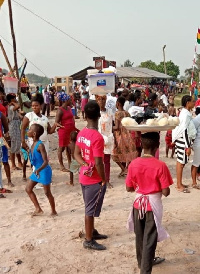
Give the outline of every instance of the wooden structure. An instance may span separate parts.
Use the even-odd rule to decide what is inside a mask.
[[[61,91],[64,87],[64,89],[66,92],[68,94],[72,92],[73,84],[73,78],[69,76],[58,76],[56,77],[55,78],[55,85],[56,91]]]
[[[89,66],[87,67],[82,70],[75,73],[70,76],[71,78],[72,76],[73,80],[77,81],[78,80],[86,80],[87,72],[87,70],[94,69],[94,68],[93,66]]]
[[[116,67],[116,61],[110,61],[105,59],[105,56],[100,56],[102,57],[93,57],[93,61],[95,61],[95,69],[102,70],[104,68],[108,68],[110,66]]]

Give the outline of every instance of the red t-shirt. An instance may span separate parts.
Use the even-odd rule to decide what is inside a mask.
[[[173,182],[173,181],[170,173],[168,168],[165,163],[153,157],[143,158],[139,157],[132,161],[128,169],[128,174],[126,180],[126,185],[129,187],[133,187],[137,193],[144,194],[144,195],[156,193],[163,191],[161,190],[167,188],[174,183]],[[134,208],[138,208],[138,205],[136,201],[134,204]],[[147,210],[151,212],[151,207],[149,203]]]
[[[86,163],[90,164],[91,163],[95,165],[95,157],[104,157],[104,140],[101,134],[96,130],[92,129],[84,128],[84,129],[80,131],[77,137],[77,140],[76,145],[81,149],[82,157]],[[83,174],[83,172],[85,169],[85,167],[81,167],[80,170],[79,179],[81,184],[85,185],[89,185],[99,183],[103,180],[102,179],[99,175],[95,167],[93,173],[91,177],[89,177]]]
[[[198,99],[195,104],[195,108],[196,107],[200,106],[200,99]]]
[[[7,116],[7,111],[6,107],[4,107],[0,102],[0,112],[2,112],[4,116]]]

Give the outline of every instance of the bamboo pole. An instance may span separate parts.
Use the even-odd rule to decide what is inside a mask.
[[[14,73],[11,65],[8,58],[5,50],[1,40],[0,41],[0,46],[5,59],[7,64],[12,76],[14,77]]]
[[[11,0],[8,0],[9,15],[10,23],[11,33],[13,42],[13,46],[14,62],[15,66],[16,76],[18,80],[19,81],[19,73],[18,68],[17,57],[16,42],[14,29],[13,22],[12,7]],[[21,109],[23,108],[21,97],[20,85],[20,81],[19,83],[18,81],[18,96]]]

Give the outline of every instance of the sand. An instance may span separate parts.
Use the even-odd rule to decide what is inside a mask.
[[[126,274],[139,273],[136,260],[134,234],[126,231],[126,223],[135,194],[127,193],[125,189],[124,179],[118,179],[119,168],[112,161],[111,176],[114,188],[107,191],[101,215],[96,221],[96,227],[100,232],[108,235],[109,239],[100,241],[108,247],[106,251],[97,252],[83,249],[82,244],[84,237],[79,238],[79,234],[84,233],[84,205],[80,186],[78,182],[78,175],[75,176],[75,187],[65,185],[69,180],[69,174],[61,172],[59,168],[56,149],[58,140],[57,135],[50,135],[50,162],[53,169],[53,180],[52,191],[55,198],[58,217],[54,218],[50,217],[50,208],[42,189],[35,190],[44,211],[43,216],[31,218],[30,214],[34,210],[31,202],[24,190],[25,184],[22,180],[22,171],[13,171],[12,180],[15,185],[13,189],[13,194],[6,194],[6,199],[0,199],[0,233],[1,237],[0,246],[0,273],[4,272],[2,267],[8,267],[9,273],[35,274],[40,273],[48,274],[65,273],[90,273],[94,274],[107,273]],[[171,188],[171,196],[163,198],[164,212],[163,223],[171,237],[162,243],[158,243],[156,255],[167,258],[165,262],[152,268],[154,274],[162,273],[175,274],[200,273],[200,202],[200,191],[192,188],[190,195],[177,192],[174,184]],[[160,159],[166,162],[175,181],[175,159],[165,158],[164,134],[162,134]],[[184,168],[184,183],[191,184],[190,171],[191,162]],[[77,127],[82,128],[86,123],[77,119]],[[186,254],[185,249],[196,251],[193,255]],[[17,260],[22,260],[21,264],[16,264]],[[27,174],[32,172],[28,167]],[[3,171],[4,184],[6,179]],[[65,156],[65,162],[67,167],[67,161]]]

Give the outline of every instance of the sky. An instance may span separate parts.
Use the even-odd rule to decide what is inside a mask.
[[[98,56],[87,48],[90,48],[100,56],[105,56],[107,60],[112,60],[117,62],[117,66],[120,66],[125,60],[130,59],[136,67],[142,62],[150,59],[158,63],[163,61],[162,47],[166,44],[166,61],[171,60],[180,67],[181,75],[184,75],[184,70],[191,67],[194,54],[197,30],[200,25],[200,0],[192,0],[188,1],[184,0],[113,0],[45,0],[16,0],[16,1],[56,26],[88,47],[86,48],[55,29],[21,7],[12,0],[13,12],[13,18],[17,45],[17,49],[29,60],[41,70],[41,72],[29,62],[27,66],[26,73],[34,73],[43,76],[45,75],[49,77],[70,75],[90,65],[94,65],[93,57]],[[12,48],[3,38],[12,43],[10,30],[7,0],[4,3],[0,11],[0,37],[5,48],[11,64],[14,64]],[[1,51],[0,54],[0,67],[8,69]],[[19,67],[23,63],[24,57],[18,53],[18,63]],[[199,44],[196,51],[200,53],[200,46]]]

